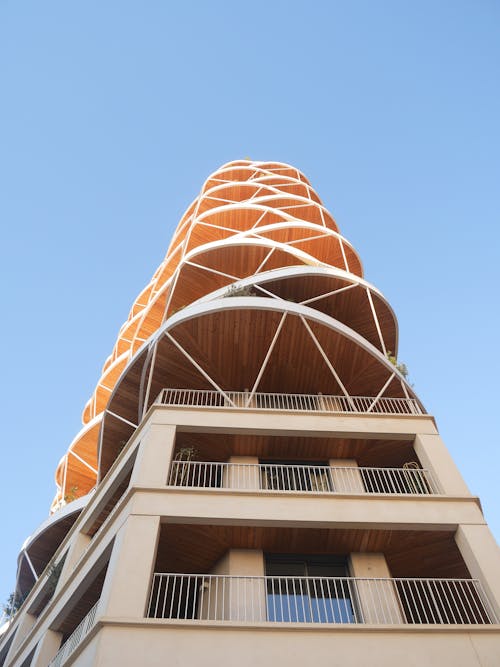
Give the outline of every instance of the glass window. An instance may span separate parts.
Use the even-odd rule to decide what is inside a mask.
[[[346,623],[353,623],[355,618],[352,593],[347,573],[347,565],[344,557],[270,555],[266,557],[267,593],[267,615],[269,621],[284,622]]]

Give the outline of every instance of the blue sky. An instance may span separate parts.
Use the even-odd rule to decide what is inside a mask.
[[[394,307],[400,322],[400,359],[408,365],[416,391],[437,420],[442,435],[473,493],[479,494],[492,529],[500,538],[499,491],[498,346],[500,119],[500,5],[493,0],[396,2],[259,0],[254,2],[62,1],[0,0],[0,189],[2,320],[2,422],[0,600],[4,600],[14,586],[16,553],[24,540],[46,516],[54,491],[53,475],[57,462],[80,427],[80,415],[131,304],[161,260],[179,218],[211,171],[229,160],[245,157],[291,162],[308,177],[363,260],[367,279],[381,289]]]

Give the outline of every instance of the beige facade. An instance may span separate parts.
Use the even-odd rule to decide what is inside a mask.
[[[106,403],[99,437],[97,485],[85,497],[66,504],[59,498],[57,511],[27,542],[20,557],[18,587],[27,597],[0,641],[0,664],[9,667],[205,665],[209,666],[303,664],[356,665],[496,666],[500,664],[500,553],[484,519],[478,498],[471,494],[440,437],[434,421],[383,352],[397,344],[394,315],[379,293],[356,274],[354,254],[324,217],[329,253],[345,259],[347,266],[319,266],[328,256],[294,236],[293,260],[266,267],[260,254],[243,256],[254,261],[253,286],[220,296],[220,283],[189,301],[187,292],[207,287],[191,275],[192,259],[183,280],[190,305],[168,315],[126,365]],[[244,203],[219,226],[226,228],[236,220],[252,221],[252,207],[241,193],[246,189],[279,188],[259,205],[260,215],[289,209],[291,197],[299,202],[303,225],[312,238],[324,214],[306,180],[288,165],[241,162],[229,165],[210,178],[191,216],[202,218],[208,209],[206,194],[233,182],[231,196]],[[227,240],[207,240],[206,256],[221,242],[210,268],[224,284],[238,247],[225,256]],[[264,256],[278,256],[298,223],[284,217],[279,237],[271,230]],[[95,413],[101,404],[98,390],[90,403]],[[313,316],[313,304],[328,304]],[[260,279],[267,292],[255,295]],[[211,340],[223,336],[219,349]]]

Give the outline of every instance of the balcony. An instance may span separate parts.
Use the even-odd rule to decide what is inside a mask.
[[[415,467],[391,468],[359,467],[343,467],[320,465],[284,465],[267,463],[251,464],[187,461],[173,461],[169,472],[168,485],[173,487],[196,488],[221,488],[235,490],[244,490],[316,493],[351,494],[367,493],[374,494],[394,494],[427,495],[439,493],[436,483],[428,470]]]
[[[299,394],[226,391],[222,393],[218,391],[206,390],[174,389],[163,389],[155,400],[155,404],[173,407],[222,408],[303,412],[318,412],[336,414],[354,414],[414,415],[420,415],[424,414],[418,402],[411,398],[372,397],[356,396],[312,394]]]
[[[67,661],[70,656],[78,647],[95,625],[97,621],[98,602],[94,604],[94,605],[61,647],[56,655],[49,664],[49,667],[60,667]]]
[[[486,625],[499,623],[478,579],[434,579],[331,577],[272,577],[196,574],[154,573],[148,611],[148,618],[172,620],[259,624],[264,623],[405,625]]]

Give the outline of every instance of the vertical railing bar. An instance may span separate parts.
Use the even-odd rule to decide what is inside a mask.
[[[288,590],[289,581],[291,585],[293,589],[293,594],[292,598],[293,600],[293,604],[295,608],[295,618],[297,621],[298,615],[298,607],[297,600],[296,585],[296,581],[295,577],[293,577],[289,580],[289,579],[286,580],[287,590]]]
[[[391,584],[390,579],[384,579],[379,581],[381,592],[381,596],[383,599],[383,610],[384,619],[386,623],[391,624],[393,619],[392,618],[392,606],[393,608],[392,600],[388,597],[389,593],[389,587]]]
[[[196,611],[198,603],[199,592],[198,581],[198,577],[194,576],[193,577],[193,599],[191,615],[191,620],[194,620],[196,617]]]
[[[463,601],[462,604],[465,617],[468,623],[471,623],[471,616],[474,620],[477,618],[475,614],[469,601],[469,587],[467,586],[465,581],[460,581],[456,583],[462,593],[462,597]]]
[[[164,577],[163,575],[155,575],[153,582],[153,586],[151,592],[151,597],[155,588],[155,584],[158,580],[158,586],[156,590],[156,601],[153,618],[158,618],[158,607],[160,603],[161,597],[161,593]],[[165,594],[162,608],[161,617],[164,619],[165,615],[166,595]],[[157,580],[154,579],[158,576]]]
[[[397,490],[393,479],[390,470],[388,470],[386,474],[387,475],[387,479],[389,490],[392,486],[392,492],[395,494],[397,494]],[[390,490],[389,493],[391,492]]]
[[[236,618],[231,619],[240,621],[240,586],[242,579],[238,577],[234,577],[231,581],[231,588],[236,588],[236,603],[235,614]],[[233,600],[231,600],[231,613],[233,616]],[[232,592],[231,593],[231,597],[233,597]]]
[[[420,622],[420,617],[413,592],[412,586],[413,580],[410,580],[407,582],[409,594],[411,595],[411,597],[413,605],[411,609],[410,608],[412,615],[412,619],[413,623],[417,622],[416,618],[418,613],[418,622]]]
[[[188,618],[188,610],[189,594],[191,582],[191,577],[187,576],[189,577],[186,577],[186,595],[185,599],[184,610],[182,618],[184,620]]]
[[[443,583],[446,587],[448,591],[448,596],[447,596],[450,601],[449,609],[453,622],[453,623],[457,623],[457,620],[455,612],[455,602],[453,594],[450,583],[450,580],[444,580]]]
[[[375,611],[376,617],[375,623],[379,623],[380,604],[380,600],[376,600],[375,593],[378,597],[378,582],[375,578],[370,581],[369,579],[364,579],[366,587],[369,592],[371,599],[372,603],[372,607]]]
[[[168,592],[169,579],[170,579],[169,575],[167,575],[165,583],[165,588],[164,599],[163,603],[162,608],[161,618],[165,618],[165,611],[167,602]],[[160,581],[160,584],[158,590],[158,600],[157,604],[159,603],[160,599],[161,587],[162,581]],[[162,574],[161,576],[161,580],[164,580],[165,578]],[[155,617],[159,617],[156,614]]]
[[[421,588],[423,591],[423,587],[422,580],[416,578],[415,583],[415,589],[419,599],[421,606],[422,611],[425,618],[426,623],[428,623],[428,616],[425,605],[424,605],[421,594],[420,589]]]
[[[273,619],[275,622],[277,617],[276,612],[276,602],[275,583],[276,583],[274,578],[272,578],[267,580],[271,582],[272,591],[273,611]],[[266,585],[266,589],[267,591],[267,587]]]
[[[177,607],[177,614],[176,618],[179,618],[180,609],[182,598],[182,591],[184,584],[184,577],[182,576],[180,577],[179,578],[179,599]]]
[[[219,590],[218,592],[220,577],[218,576],[214,576],[212,581],[215,583],[215,591],[214,595],[215,599],[214,604],[214,616],[215,616],[214,620],[217,620],[218,608],[219,607],[218,602]],[[230,591],[230,596],[231,594],[231,589]],[[225,579],[223,576],[223,580]]]
[[[444,587],[444,583],[442,580],[438,580],[437,584],[438,583],[441,590],[440,591],[440,597],[443,601],[442,607],[443,613],[448,624],[450,623],[450,620],[448,614],[447,608],[450,604],[447,604],[448,600],[448,597],[445,592]]]
[[[178,577],[177,575],[173,575],[173,580],[172,593],[169,614],[168,618],[173,618],[173,608],[175,597],[174,593],[175,593],[177,585],[177,581]]]
[[[276,466],[281,473],[282,479],[282,490],[286,490],[286,487],[284,475],[284,467],[282,466]],[[279,486],[278,489],[279,491]]]
[[[440,624],[443,624],[442,607],[442,603],[441,596],[438,595],[438,591],[437,586],[438,582],[435,578],[427,581],[428,590],[434,606]],[[446,600],[443,601],[446,602]]]
[[[255,593],[253,589],[254,589],[254,580],[252,579],[247,579],[247,590],[249,586],[250,588],[251,610],[251,621],[255,623]]]
[[[431,584],[430,580],[422,580],[422,585],[421,583],[423,594],[425,597],[427,603],[427,607],[431,615],[432,621],[434,624],[435,620],[435,615],[432,602],[433,602],[437,612],[440,618],[439,612],[436,605],[435,601],[432,596],[431,590],[430,588]],[[431,600],[429,599],[429,595],[431,595]]]
[[[455,607],[458,619],[459,619],[460,623],[464,623],[462,609],[460,607],[459,582],[454,581],[453,584],[454,593],[453,598],[454,607]]]
[[[154,574],[153,579],[150,595],[149,603],[148,608],[148,615],[151,617],[156,618],[157,616],[157,608],[159,600],[158,597],[158,590],[157,592],[155,609],[153,617],[151,614],[153,607],[153,596],[155,589],[155,584],[157,580],[157,576],[158,575]]]
[[[404,473],[402,469],[395,469],[392,474],[394,474],[397,480],[398,488],[398,493],[402,494],[406,493],[405,480]]]
[[[205,578],[203,575],[201,578],[200,590],[201,592],[199,601],[198,614],[198,618],[202,620],[205,614],[204,608],[205,596],[205,590],[206,586],[205,582]]]
[[[330,582],[321,577],[318,581],[319,581],[325,614],[325,622],[328,622],[328,613],[324,585],[325,584],[327,588],[328,598],[331,605],[331,595]],[[315,593],[316,591],[316,581],[315,583]],[[318,604],[318,612],[319,610],[319,602]],[[333,613],[332,616],[333,619]]]

